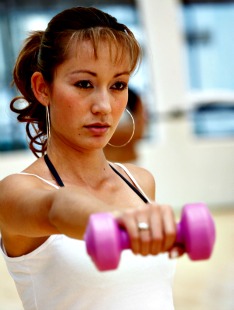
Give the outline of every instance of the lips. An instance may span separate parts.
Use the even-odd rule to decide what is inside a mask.
[[[111,126],[107,123],[91,123],[93,124],[89,124],[85,126],[84,127],[90,131],[96,134],[101,134],[106,132],[110,127]]]

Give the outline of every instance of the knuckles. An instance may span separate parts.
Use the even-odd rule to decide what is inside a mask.
[[[172,209],[169,205],[160,205],[156,203],[148,203],[147,205],[143,205],[136,208],[124,210],[121,215],[121,222],[128,232],[131,242],[131,247],[134,254],[140,254],[144,256],[151,254],[152,255],[156,255],[168,251],[172,248],[176,238],[176,226],[175,222],[174,213]],[[149,231],[139,231],[138,224],[141,221],[149,223],[150,227]]]

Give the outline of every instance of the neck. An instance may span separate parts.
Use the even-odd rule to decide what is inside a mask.
[[[50,159],[57,171],[64,184],[73,184],[88,185],[92,187],[96,186],[101,182],[108,177],[108,174],[111,170],[102,149],[95,150],[89,151],[79,151],[72,149],[55,148],[52,143],[48,148],[47,153]]]

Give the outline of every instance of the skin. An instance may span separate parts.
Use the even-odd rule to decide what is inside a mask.
[[[151,254],[155,255],[162,252],[168,251],[172,252],[176,234],[176,228],[174,215],[170,207],[153,202],[146,205],[125,183],[121,178],[114,173],[104,155],[103,149],[113,134],[127,103],[127,85],[130,77],[129,56],[116,62],[109,52],[109,46],[103,42],[102,46],[98,51],[98,59],[94,57],[91,43],[86,41],[81,43],[77,49],[71,49],[68,59],[57,67],[52,85],[48,85],[39,71],[32,75],[31,81],[33,90],[36,97],[41,104],[49,107],[51,122],[51,133],[47,152],[65,185],[64,189],[56,189],[33,176],[17,175],[10,175],[0,182],[0,224],[3,241],[8,255],[14,257],[26,254],[37,248],[52,234],[65,234],[73,238],[82,239],[88,222],[89,215],[95,212],[111,212],[120,225],[124,226],[129,233],[132,251],[136,254],[146,255]],[[155,201],[155,181],[150,172],[144,169],[130,164],[126,165],[150,199]],[[42,157],[27,167],[24,172],[36,174],[56,184]],[[151,229],[145,232],[139,232],[137,226],[138,221],[149,222]],[[112,55],[118,52],[112,44]],[[114,167],[124,174],[120,167]]]

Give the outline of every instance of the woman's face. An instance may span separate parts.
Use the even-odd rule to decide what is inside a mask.
[[[99,47],[97,51],[97,58],[95,58],[92,44],[88,41],[77,44],[77,48],[72,51],[69,59],[57,67],[49,96],[50,104],[51,130],[51,139],[76,149],[84,149],[88,150],[102,148],[106,145],[116,128],[127,103],[128,92],[127,87],[130,75],[130,60],[128,54],[120,60],[115,62],[117,53],[122,53],[122,49],[117,49],[113,43],[111,46],[111,54],[109,44],[103,42]]]

